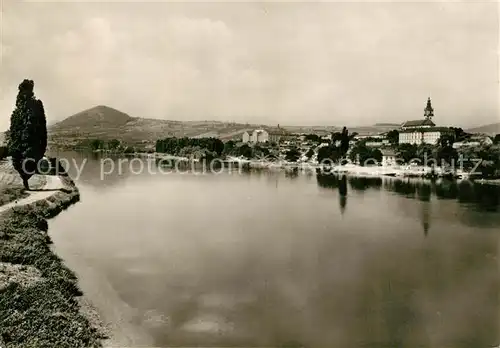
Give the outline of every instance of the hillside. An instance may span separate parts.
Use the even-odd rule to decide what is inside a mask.
[[[53,130],[72,128],[77,129],[85,129],[97,127],[120,127],[125,125],[134,119],[130,116],[110,107],[100,105],[89,109],[85,110],[67,118],[64,120],[49,127]]]
[[[489,135],[494,136],[492,135],[500,134],[500,122],[492,124],[490,124],[465,130],[470,133],[480,133]]]
[[[376,127],[387,127],[396,128],[400,127],[400,124],[394,123],[377,123],[373,126]]]
[[[110,107],[100,105],[80,112],[63,120],[49,127],[49,137],[50,143],[73,145],[81,141],[96,138],[107,140],[115,138],[128,143],[154,143],[157,139],[172,136],[181,137],[185,136],[192,137],[204,135],[209,136],[218,136],[223,137],[229,134],[242,133],[245,129],[259,127],[259,125],[250,125],[226,122],[210,121],[181,121],[152,119],[133,117]]]

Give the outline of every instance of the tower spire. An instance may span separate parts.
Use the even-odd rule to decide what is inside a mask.
[[[428,97],[427,104],[424,110],[424,116],[425,118],[431,120],[434,115],[434,110],[431,103],[431,99],[432,98]]]

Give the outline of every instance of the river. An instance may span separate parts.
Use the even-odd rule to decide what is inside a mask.
[[[499,344],[499,279],[500,187],[444,181],[438,182],[373,178],[318,177],[311,173],[286,174],[281,172],[267,172],[207,174],[169,174],[133,173],[128,169],[108,175],[101,181],[99,158],[61,152],[60,157],[87,161],[77,184],[81,193],[80,202],[50,221],[49,230],[56,252],[78,276],[83,292],[98,308],[104,321],[111,322],[116,344],[124,346],[359,347],[489,347]]]

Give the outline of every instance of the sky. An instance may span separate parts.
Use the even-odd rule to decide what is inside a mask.
[[[422,117],[427,98],[432,97],[436,124],[466,127],[499,122],[499,10],[496,1],[443,1],[439,2],[379,1],[305,3],[301,2],[100,2],[96,1],[24,2],[17,0],[0,0],[2,5],[0,52],[0,130],[8,127],[19,83],[25,78],[34,79],[36,96],[44,102],[48,122],[52,123],[95,105],[108,105],[133,116],[177,120],[206,120],[291,125],[369,125],[382,122],[401,122]]]

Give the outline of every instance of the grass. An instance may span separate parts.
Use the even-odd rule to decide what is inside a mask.
[[[28,196],[28,194],[23,187],[15,186],[10,186],[4,185],[6,186],[0,186],[0,206],[14,201],[20,199],[24,198]]]
[[[26,285],[16,282],[16,278],[0,289],[0,347],[100,347],[103,336],[82,313],[77,299],[82,293],[78,287],[76,275],[64,265],[62,260],[50,250],[50,239],[47,233],[48,225],[46,219],[56,215],[68,206],[79,200],[79,195],[76,189],[69,189],[69,193],[59,192],[53,195],[49,201],[41,201],[25,206],[17,207],[0,215],[0,263],[12,265],[19,265],[39,271],[39,279]]]

